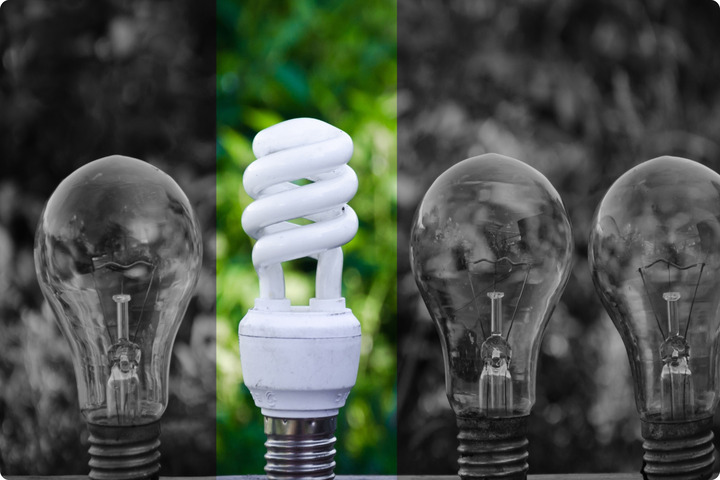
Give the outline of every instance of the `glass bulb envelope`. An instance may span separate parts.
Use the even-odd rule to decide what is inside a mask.
[[[538,353],[543,331],[567,281],[570,269],[573,243],[570,223],[560,197],[546,178],[530,166],[515,159],[494,154],[487,154],[462,161],[441,174],[427,192],[418,209],[412,226],[410,252],[412,268],[420,291],[440,334],[445,363],[447,395],[456,414],[465,417],[511,417],[528,415],[535,399],[535,376]]]
[[[75,171],[58,186],[45,207],[36,233],[35,262],[41,288],[72,351],[81,411],[89,423],[100,425],[140,425],[158,420],[167,406],[169,365],[173,343],[197,280],[202,259],[200,231],[190,203],[184,193],[171,177],[147,163],[127,157],[111,156],[92,162]]]
[[[627,172],[612,185],[596,212],[590,237],[589,258],[596,290],[625,344],[634,378],[636,403],[642,420],[652,422],[684,422],[710,417],[718,403],[718,333],[720,326],[720,175],[698,163],[677,157],[661,157],[643,163]]]

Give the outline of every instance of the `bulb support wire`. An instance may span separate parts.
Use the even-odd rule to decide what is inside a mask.
[[[684,266],[679,265],[669,260],[660,259],[638,269],[652,311],[663,340],[660,346],[660,353],[663,365],[660,373],[661,415],[664,420],[679,420],[684,421],[693,416],[695,408],[695,398],[692,373],[689,363],[689,357],[690,347],[687,342],[686,337],[692,318],[692,312],[705,264],[700,263]],[[699,266],[699,272],[694,287],[684,332],[680,334],[681,329],[678,312],[679,302],[683,297],[677,281],[673,282],[671,268],[679,272],[686,271]],[[667,283],[661,295],[658,290],[662,285],[654,289],[649,284],[646,277],[648,269],[656,265],[664,265],[667,273]],[[666,322],[667,332],[663,332],[662,323],[652,300],[660,297],[666,302]]]
[[[688,270],[699,266],[700,269],[695,286],[683,335],[685,339],[691,322],[693,309],[703,272],[706,264],[704,263],[697,263],[686,266],[679,265],[664,259],[658,259],[651,263],[638,269],[652,312],[655,318],[659,330],[663,338],[667,338],[670,334],[670,331],[666,334],[663,330],[659,317],[651,300],[660,294],[651,288],[646,280],[644,271],[652,267],[657,264],[666,264],[668,272],[668,292],[671,290],[669,274],[670,268],[672,267],[680,271]]]
[[[144,297],[142,302],[140,314],[138,316],[138,321],[134,332],[132,338],[129,337],[129,315],[127,316],[128,322],[126,339],[133,341],[137,336],[139,327],[140,327],[149,295],[155,281],[156,265],[145,260],[138,260],[129,264],[125,265],[112,260],[105,261],[103,257],[96,257],[92,259],[93,264],[92,279],[97,295],[103,318],[108,318],[107,314],[101,294],[101,290],[98,285],[96,273],[105,269],[111,272],[116,272],[120,276],[120,291],[112,297],[113,301],[119,304],[115,297],[121,298],[121,296],[125,296],[124,279],[123,272],[131,270],[136,267],[142,266],[151,268],[151,274]],[[112,339],[112,335],[105,321],[108,335]],[[125,305],[128,310],[130,305]],[[121,332],[118,328],[118,336]],[[128,304],[130,299],[128,295]]]
[[[487,259],[482,259],[471,262],[474,264],[487,263],[493,265],[494,271],[492,284],[485,287],[478,291],[475,290],[471,272],[468,269],[468,274],[471,291],[473,297],[471,301],[457,309],[459,311],[474,303],[476,308],[479,312],[478,298],[482,295],[497,291],[497,284],[509,278],[513,271],[514,267],[525,267],[525,274],[521,288],[519,293],[517,302],[515,304],[507,332],[504,339],[508,341],[510,335],[523,293],[529,277],[529,274],[532,268],[532,264],[523,262],[514,262],[507,257],[503,257],[495,261]],[[510,269],[506,272],[498,274],[497,269],[497,264],[502,262],[510,265]],[[487,338],[481,323],[480,327],[483,338]]]
[[[123,294],[117,294],[112,297],[117,305],[117,334],[118,340],[123,339],[129,340],[129,312],[128,305],[131,298],[129,295]]]

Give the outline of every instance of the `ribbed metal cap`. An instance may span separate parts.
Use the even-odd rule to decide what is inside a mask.
[[[703,480],[712,478],[715,456],[714,451],[712,425],[712,416],[703,419],[686,422],[655,422],[650,419],[641,421],[642,433],[644,439],[643,448],[645,449],[644,464],[642,471],[644,478],[648,480]]]
[[[459,456],[459,475],[462,480],[523,480],[527,479],[528,463],[527,416],[507,418],[475,418],[458,416],[457,421],[460,431],[458,436],[459,444],[458,448]]]
[[[267,450],[265,457],[267,462],[265,471],[269,480],[284,479],[333,480],[335,476],[334,469],[336,464],[334,458],[336,451],[334,447],[336,440],[334,433],[336,428],[337,416],[330,417],[306,419],[265,417],[265,432],[267,436],[266,446]]]
[[[92,480],[150,480],[159,478],[160,462],[159,441],[160,431],[160,420],[149,424],[128,426],[117,426],[88,424],[90,446],[89,451],[91,458],[89,462],[91,469],[89,476]]]

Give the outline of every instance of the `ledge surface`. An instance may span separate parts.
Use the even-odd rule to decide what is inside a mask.
[[[559,479],[566,480],[642,480],[642,475],[639,473],[621,473],[617,474],[610,473],[606,474],[559,474],[529,475],[527,480],[555,480]],[[392,480],[396,479],[403,480],[458,480],[458,476],[370,476],[354,475],[352,476],[342,475],[335,477],[339,480]],[[244,476],[197,477],[160,477],[161,480],[266,480],[265,475],[248,475]],[[88,480],[88,476],[19,476],[5,475],[6,480]]]

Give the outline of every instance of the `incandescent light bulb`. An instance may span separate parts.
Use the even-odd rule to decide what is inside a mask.
[[[643,474],[650,479],[710,479],[714,458],[712,419],[718,400],[720,305],[720,175],[696,162],[676,157],[661,157],[646,162],[625,173],[610,188],[597,209],[590,238],[589,259],[596,290],[625,344],[635,385],[636,404],[640,415],[645,449]]]
[[[495,154],[487,154],[461,161],[440,175],[428,190],[419,206],[412,226],[410,250],[412,268],[419,289],[440,334],[445,364],[447,396],[456,415],[459,428],[460,478],[525,478],[528,467],[526,431],[527,418],[535,399],[535,378],[538,353],[543,332],[568,278],[573,246],[570,222],[559,196],[547,179],[533,168],[515,159]]]
[[[36,233],[35,262],[40,286],[72,351],[81,411],[90,431],[90,479],[136,479],[157,478],[159,467],[159,420],[168,403],[168,382],[170,358],[175,337],[197,281],[202,258],[200,231],[189,200],[171,177],[147,163],[127,157],[111,156],[90,163],[76,170],[58,186],[45,207]]]

